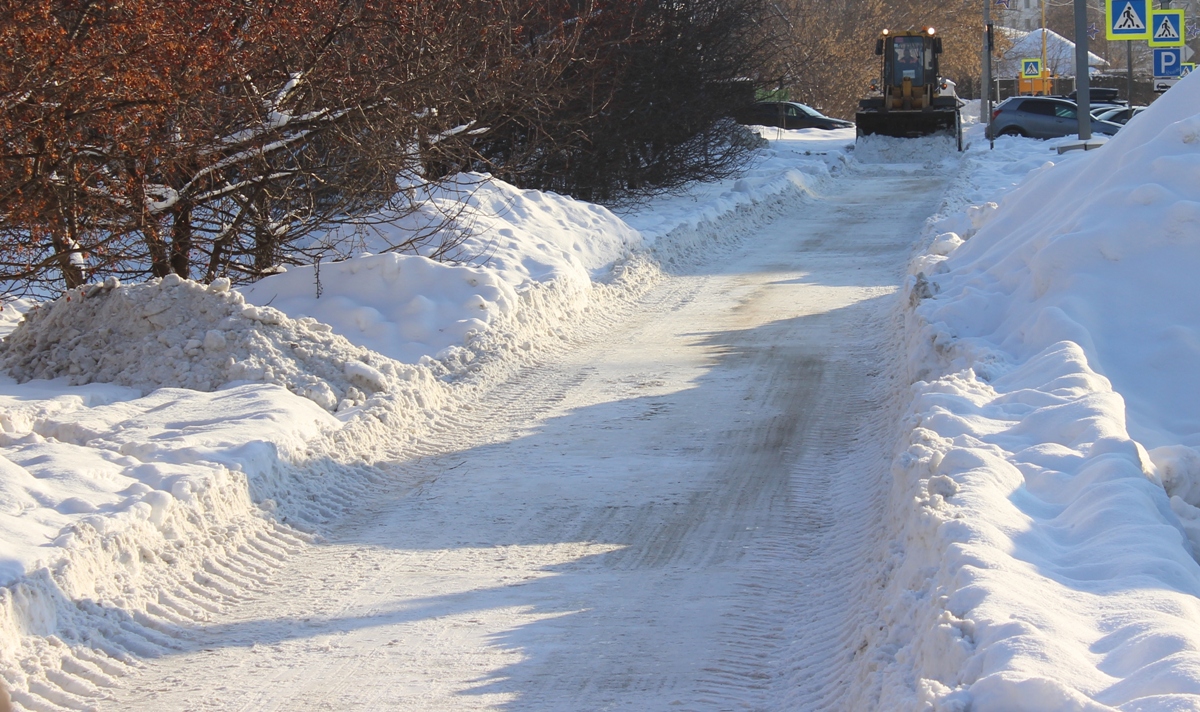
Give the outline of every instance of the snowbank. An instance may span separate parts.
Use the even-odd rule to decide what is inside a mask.
[[[810,193],[833,173],[850,163],[855,140],[854,129],[821,130],[817,129],[789,130],[770,127],[752,127],[769,144],[742,174],[730,180],[692,186],[683,195],[659,197],[647,204],[621,211],[621,217],[653,246],[660,260],[669,263],[680,258],[674,251],[688,248],[688,241],[679,239],[679,233],[719,220],[735,211],[752,207],[777,196]]]
[[[291,319],[273,307],[248,305],[241,294],[230,290],[229,280],[220,279],[207,287],[172,275],[144,284],[121,286],[116,280],[73,290],[53,302],[30,309],[21,324],[0,344],[0,364],[17,380],[65,378],[71,386],[104,381],[148,390],[164,386],[206,391],[241,382],[276,383],[330,410],[362,404],[368,394],[387,388],[386,378],[366,375],[377,370],[394,379],[403,376],[391,361],[330,333],[330,327],[311,318]]]
[[[1200,408],[1195,399],[1200,338],[1197,284],[1188,273],[1200,260],[1200,78],[1185,79],[1098,151],[1065,155],[1055,165],[1028,148],[1041,142],[998,142],[999,157],[979,150],[968,159],[976,164],[1018,156],[1009,171],[1047,160],[998,203],[957,211],[981,185],[966,185],[947,210],[955,214],[930,226],[929,254],[916,259],[907,292],[913,402],[908,417],[912,430],[894,464],[897,549],[888,566],[886,628],[874,642],[875,688],[899,707],[956,710],[1179,710],[1200,706],[1200,569],[1193,557],[1200,503]],[[997,188],[1009,179],[993,170]],[[988,172],[968,169],[986,184]]]
[[[581,292],[643,245],[641,235],[606,209],[550,193],[520,189],[484,176],[465,176],[452,186],[435,192],[425,210],[380,230],[361,245],[369,252],[400,242],[401,228],[414,230],[443,216],[452,217],[449,229],[463,235],[456,251],[467,262],[438,262],[421,256],[387,253],[299,268],[267,278],[241,290],[249,303],[278,309],[297,319],[314,318],[354,343],[405,363],[417,363],[424,357],[444,358],[450,348],[464,344],[471,334],[484,331],[501,320],[516,318],[517,293],[537,284],[559,282],[562,287]]]

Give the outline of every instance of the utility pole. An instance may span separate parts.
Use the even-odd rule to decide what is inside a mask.
[[[992,0],[983,0],[983,15],[984,25],[983,48],[980,99],[980,107],[982,114],[980,118],[987,128],[987,135],[991,137],[991,72],[993,28],[990,15],[990,8]],[[994,140],[989,139],[993,148]]]
[[[1089,38],[1087,32],[1087,0],[1074,0],[1075,42],[1075,70],[1078,134],[1080,141],[1086,143],[1091,137],[1090,94],[1090,69],[1088,60],[1089,50]]]
[[[1042,76],[1041,74],[1043,93],[1049,95],[1051,92],[1046,89],[1045,80],[1049,70],[1047,62],[1047,47],[1046,24],[1046,0],[1042,0],[1041,7],[1041,60]]]

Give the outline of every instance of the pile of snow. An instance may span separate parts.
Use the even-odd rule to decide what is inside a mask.
[[[247,478],[265,476],[278,458],[289,459],[304,451],[309,441],[342,425],[338,420],[308,400],[291,396],[278,387],[239,386],[211,395],[183,389],[160,389],[145,397],[131,389],[98,383],[71,390],[70,395],[57,394],[42,381],[23,386],[6,383],[0,401],[3,414],[0,442],[0,537],[5,545],[0,561],[0,585],[8,585],[29,572],[28,565],[52,553],[46,542],[63,551],[79,549],[81,542],[135,529],[151,530],[155,539],[181,543],[196,535],[196,528],[222,510],[233,506],[241,517],[252,517]],[[74,589],[108,585],[94,571],[83,579],[62,580]],[[142,540],[146,555],[161,548]],[[117,548],[139,545],[136,537]]]
[[[341,423],[314,403],[276,386],[246,385],[211,393],[164,388],[144,397],[134,390],[104,383],[68,388],[42,380],[19,386],[6,379],[0,383],[0,542],[0,673],[20,710],[88,709],[137,664],[137,657],[162,655],[171,649],[170,630],[181,623],[202,624],[212,612],[268,581],[271,569],[311,538],[264,515],[274,493],[309,500],[309,509],[337,501],[337,490],[361,497],[364,490],[330,463],[308,463],[308,481],[298,479],[290,461],[304,462],[308,445]],[[321,480],[336,489],[322,493]]]
[[[485,176],[467,175],[433,192],[424,208],[392,225],[381,227],[360,245],[368,252],[381,250],[442,217],[450,222],[444,229],[458,233],[458,255],[468,261],[440,262],[416,254],[363,254],[352,259],[293,269],[264,279],[241,290],[249,303],[279,310],[298,320],[315,319],[356,344],[405,363],[447,358],[473,334],[483,332],[503,320],[516,318],[519,305],[518,294],[537,284],[557,282],[561,288],[584,292],[642,245],[641,235],[605,208],[550,193],[520,189]]]
[[[292,268],[286,273],[274,275],[240,290],[249,302],[263,309],[277,309],[300,320],[313,319],[334,329],[336,333],[375,352],[403,362],[416,363],[425,358],[445,356],[449,348],[465,343],[471,335],[484,331],[502,317],[511,315],[518,302],[516,291],[500,274],[471,265],[442,263],[426,258],[387,253],[313,266]]]
[[[918,380],[908,418],[912,429],[894,464],[897,542],[884,595],[893,600],[873,645],[876,685],[899,708],[954,710],[1179,710],[1200,705],[1200,568],[1192,554],[1200,550],[1200,406],[1193,395],[1200,389],[1200,287],[1190,274],[1200,259],[1200,78],[1185,79],[1101,149],[1047,162],[996,205],[981,205],[931,226],[930,253],[915,261],[907,293],[911,371]],[[1019,166],[1046,159],[999,141],[997,155],[975,151],[975,163],[1017,156]]]
[[[228,280],[220,279],[207,287],[172,275],[143,284],[123,286],[116,279],[75,289],[51,303],[32,308],[0,346],[0,363],[18,382],[65,377],[72,386],[96,382],[114,383],[148,390],[164,386],[206,391],[246,381],[281,385],[331,411],[362,404],[369,394],[386,389],[389,380],[405,377],[393,362],[331,333],[330,327],[311,318],[291,319],[277,309],[246,304],[241,294],[231,290]]]
[[[691,265],[706,263],[715,253],[735,247],[741,240],[752,239],[763,224],[796,201],[813,197],[831,178],[853,166],[854,129],[789,129],[755,126],[750,128],[767,144],[748,167],[735,178],[690,186],[685,193],[658,197],[649,203],[618,211],[623,220],[640,233],[653,260],[667,270],[687,271]]]
[[[650,203],[620,211],[621,217],[640,234],[656,260],[668,268],[678,267],[704,260],[717,244],[732,244],[754,231],[760,219],[768,219],[780,210],[780,203],[811,195],[835,174],[849,166],[855,139],[855,129],[811,129],[789,130],[772,127],[751,127],[768,144],[741,174],[729,180],[691,186],[685,194],[659,197]],[[712,225],[723,223],[727,229],[713,232]]]
[[[854,150],[854,159],[862,163],[917,164],[924,168],[931,169],[942,167],[949,168],[958,160],[957,140],[955,136],[938,134],[919,138],[899,139],[887,136],[875,135],[864,136],[859,139]]]

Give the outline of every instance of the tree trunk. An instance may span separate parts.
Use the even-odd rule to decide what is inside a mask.
[[[193,246],[192,215],[192,205],[187,202],[181,202],[174,211],[173,217],[170,262],[172,271],[186,279],[190,277],[190,254]]]
[[[270,221],[270,212],[266,192],[261,190],[255,198],[254,225],[253,266],[256,273],[261,275],[276,264],[279,251],[279,237],[275,233]]]
[[[85,284],[86,278],[85,264],[78,238],[78,226],[74,216],[74,204],[67,196],[60,195],[56,199],[58,218],[57,224],[52,227],[51,241],[55,254],[55,258],[62,272],[66,290]]]
[[[142,234],[149,253],[151,273],[154,277],[164,277],[171,272],[172,268],[168,245],[163,238],[157,225],[154,220],[147,219],[143,215]]]
[[[204,278],[204,283],[211,283],[219,276],[226,253],[233,240],[233,230],[229,230],[213,242],[207,271]]]
[[[63,229],[56,229],[51,236],[52,243],[55,253],[55,259],[63,275],[66,289],[77,287],[85,283],[86,275],[84,270],[78,245]]]

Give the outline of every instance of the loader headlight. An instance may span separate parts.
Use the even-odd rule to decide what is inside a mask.
[[[931,27],[928,27],[926,31],[932,37],[935,33],[935,28]]]

